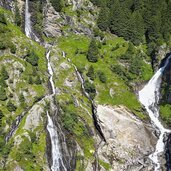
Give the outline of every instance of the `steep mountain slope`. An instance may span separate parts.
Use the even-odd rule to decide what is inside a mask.
[[[155,130],[149,121],[149,117],[144,110],[138,100],[137,93],[144,83],[150,79],[152,75],[151,58],[147,54],[146,44],[141,44],[137,46],[121,37],[116,36],[108,31],[102,31],[98,28],[97,24],[100,8],[94,5],[88,0],[71,1],[37,0],[32,0],[28,1],[28,8],[30,15],[31,23],[30,27],[32,33],[29,38],[24,35],[25,25],[25,16],[26,2],[20,0],[12,1],[1,2],[0,6],[7,7],[10,11],[0,8],[0,74],[1,78],[0,89],[0,114],[1,132],[0,141],[1,145],[0,156],[0,170],[37,170],[54,170],[52,171],[65,170],[91,171],[115,170],[113,171],[124,170],[141,170],[145,171],[154,170],[152,162],[148,157],[155,149],[157,139]],[[62,160],[54,169],[53,146],[52,141],[56,142],[56,134],[57,132],[59,143],[59,148],[62,152]],[[47,112],[55,125],[53,131],[55,136],[51,137],[48,130],[53,127],[46,127],[49,123]],[[52,84],[48,77],[50,78],[49,65],[51,65],[53,74],[54,90]],[[163,57],[169,47],[163,48],[157,53]],[[163,158],[162,169],[165,170],[165,161]],[[34,42],[36,36],[39,40],[39,43]],[[45,58],[49,55],[49,61]]]

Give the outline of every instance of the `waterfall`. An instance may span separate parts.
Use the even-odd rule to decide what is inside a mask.
[[[62,170],[67,171],[67,170],[63,162],[62,153],[60,148],[60,144],[59,139],[57,132],[57,128],[54,124],[52,119],[50,116],[48,110],[47,113],[47,118],[48,120],[47,129],[49,133],[51,141],[52,159],[52,163],[51,170],[54,171],[60,171]],[[29,12],[29,7],[28,0],[26,0],[25,5],[25,32],[26,36],[30,38],[34,38],[35,41],[40,42],[40,41],[37,37],[32,31],[31,25],[31,21],[30,19],[31,15]],[[48,72],[50,75],[49,81],[52,89],[52,95],[55,95],[55,87],[53,79],[53,71],[50,62],[50,51],[48,51],[48,53],[46,55],[47,62]]]
[[[31,14],[29,12],[29,4],[28,0],[26,0],[25,5],[25,33],[27,37],[32,38],[33,35],[33,39],[37,42],[40,42],[39,38],[32,32],[31,23],[31,18],[30,20]]]
[[[169,133],[171,131],[169,130],[164,128],[162,124],[159,119],[159,110],[158,105],[160,92],[160,88],[162,75],[165,69],[168,64],[171,57],[171,56],[169,56],[166,61],[164,66],[159,69],[147,84],[140,92],[139,90],[139,100],[144,106],[150,117],[152,123],[156,129],[160,131],[160,135],[156,145],[156,148],[154,152],[149,157],[153,162],[155,165],[155,171],[159,171],[160,169],[160,164],[158,158],[158,154],[164,151],[164,143],[163,141],[165,133]]]
[[[47,114],[48,122],[47,129],[49,133],[51,141],[52,158],[52,163],[51,170],[54,171],[61,171],[61,165],[62,167],[65,171],[67,170],[63,162],[62,155],[60,148],[59,138],[56,129],[57,131],[57,129],[52,120],[50,116],[49,115],[48,111],[47,110]],[[48,64],[48,71],[50,75],[50,76],[49,80],[52,88],[52,95],[55,95],[55,86],[53,80],[53,72],[50,62],[50,50],[46,55],[47,60]]]
[[[26,0],[25,5],[25,33],[27,37],[31,38],[31,34],[32,30],[31,29],[31,22],[30,18],[31,16],[29,12],[29,7],[28,0]]]
[[[56,131],[57,128],[55,127],[51,118],[49,115],[48,110],[47,112],[48,122],[47,129],[50,135],[51,140],[52,156],[52,160],[53,162],[51,168],[52,171],[61,171],[61,166],[60,168],[61,164],[63,168],[65,171],[66,169],[64,165],[60,149],[59,148],[59,140],[58,135]]]
[[[49,80],[52,88],[52,93],[55,94],[55,86],[53,80],[53,71],[51,66],[49,57],[50,55],[50,51],[49,51],[46,56],[48,64],[48,71],[50,75],[50,76]]]

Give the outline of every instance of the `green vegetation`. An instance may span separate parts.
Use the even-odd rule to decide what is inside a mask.
[[[20,26],[19,12],[17,8],[14,14],[2,8],[0,8],[0,66],[0,134],[1,132],[0,143],[1,148],[0,151],[0,160],[6,161],[10,158],[13,160],[4,166],[6,167],[0,169],[5,170],[13,170],[17,165],[26,170],[41,170],[43,166],[46,162],[44,155],[46,142],[43,122],[45,121],[43,116],[43,120],[37,128],[33,132],[34,135],[28,135],[26,139],[30,136],[32,141],[30,149],[29,144],[25,139],[24,136],[22,138],[22,133],[26,135],[28,130],[23,129],[25,123],[21,123],[18,128],[15,135],[10,138],[9,142],[5,143],[5,138],[9,132],[11,128],[12,124],[18,116],[25,112],[37,101],[46,94],[47,90],[44,84],[48,78],[46,72],[47,68],[46,67],[45,49],[37,43],[33,42],[24,35],[18,26]],[[22,143],[18,145],[14,144],[15,139],[18,134]],[[28,84],[28,82],[30,75],[33,79],[33,84]],[[34,140],[35,133],[39,133],[40,134],[36,136],[36,140]],[[24,119],[21,121],[25,121],[25,117]],[[20,131],[19,135],[17,131]],[[16,25],[12,24],[15,23]]]
[[[91,99],[94,99],[96,94],[96,92],[95,85],[91,83],[87,80],[84,82],[85,91],[89,94]]]
[[[164,42],[167,42],[169,45],[170,36],[171,31],[169,25],[171,24],[170,13],[171,2],[166,0],[159,0],[158,2],[143,0],[139,1],[135,0],[130,1],[116,0],[105,0],[103,1],[91,0],[93,3],[101,8],[98,21],[97,23],[99,28],[104,31],[110,30],[112,34],[113,33],[124,38],[125,39],[130,41],[136,45],[143,43],[147,43],[148,47],[148,53],[152,56],[156,50],[157,52],[159,46]]]
[[[7,22],[5,16],[3,13],[0,13],[0,23],[5,24],[6,26]]]
[[[7,80],[9,77],[8,73],[5,68],[4,65],[1,70],[1,77],[5,80]]]
[[[17,108],[10,100],[7,104],[7,108],[9,112],[17,111],[16,110]]]
[[[57,12],[60,12],[62,10],[63,6],[63,0],[51,0],[49,1],[53,4],[52,5]]]
[[[15,1],[15,23],[17,26],[21,26],[22,22],[20,13],[17,3],[17,1]]]
[[[110,164],[105,162],[101,160],[99,160],[99,163],[102,167],[103,165],[103,168],[107,171],[111,169],[111,168]]]
[[[91,65],[88,70],[88,71],[86,75],[92,80],[93,80],[95,79],[95,75],[93,66]]]
[[[171,105],[170,104],[166,104],[164,105],[160,105],[160,114],[163,121],[170,127],[171,125]]]
[[[142,118],[146,118],[146,116],[141,113],[141,106],[132,90],[135,87],[132,87],[135,83],[150,79],[153,73],[150,65],[145,61],[150,59],[149,57],[141,52],[145,48],[141,46],[135,48],[133,44],[127,42],[120,38],[105,33],[104,36],[105,41],[99,42],[95,39],[97,45],[99,58],[97,62],[90,63],[87,59],[86,51],[88,52],[90,45],[90,41],[86,36],[80,35],[74,35],[70,34],[67,38],[63,37],[59,38],[59,48],[64,51],[70,55],[67,55],[82,74],[85,80],[87,76],[90,80],[94,81],[92,85],[91,83],[86,81],[87,86],[87,91],[92,92],[92,97],[100,104],[123,105],[127,107],[133,111],[136,115]],[[134,66],[133,63],[139,55],[142,58],[138,61],[141,65]],[[113,96],[111,96],[109,91],[111,88],[115,92]],[[139,73],[134,71],[136,66],[139,70]]]
[[[87,58],[89,62],[93,62],[93,63],[98,61],[98,56],[99,54],[97,44],[95,39],[92,39],[92,40],[90,44],[89,49],[87,53]]]
[[[3,101],[7,100],[6,89],[5,91],[4,87],[0,87],[0,100]]]
[[[106,83],[107,80],[106,76],[104,72],[99,70],[97,73],[100,81],[103,83]]]
[[[37,66],[38,64],[39,56],[38,58],[37,54],[34,53],[34,51],[31,52],[30,51],[26,57],[26,61],[28,62],[33,66]]]
[[[39,37],[40,38],[42,38],[43,22],[43,10],[44,4],[45,2],[41,0],[36,0],[38,1],[32,1],[33,12],[31,17],[33,18],[33,26],[34,30]]]

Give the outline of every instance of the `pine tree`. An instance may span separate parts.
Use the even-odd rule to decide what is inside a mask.
[[[57,12],[60,12],[62,9],[63,5],[63,1],[61,0],[51,0],[49,1],[53,4],[52,5]]]
[[[106,31],[108,28],[110,23],[109,18],[110,14],[109,9],[108,7],[102,7],[100,11],[97,23],[98,27],[103,31]]]
[[[137,45],[142,42],[144,35],[145,31],[144,27],[144,23],[143,19],[141,15],[138,11],[137,11],[133,13],[130,20],[129,25],[130,29],[128,29],[128,39],[136,45]]]
[[[123,36],[127,41],[129,38],[128,32],[129,28],[130,12],[125,6],[121,6],[120,2],[117,0],[113,2],[113,4],[110,9],[110,28],[111,32],[119,36]]]
[[[95,75],[93,66],[91,65],[88,70],[88,71],[86,75],[92,80],[93,80],[95,79]]]
[[[89,62],[97,62],[98,60],[99,50],[98,52],[98,47],[96,43],[95,39],[91,39],[93,40],[91,41],[87,55],[87,58]]]

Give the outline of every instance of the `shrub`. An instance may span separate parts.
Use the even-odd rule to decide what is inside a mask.
[[[89,49],[87,54],[87,58],[89,62],[93,62],[94,63],[98,61],[98,57],[99,53],[98,51],[98,47],[96,43],[95,39],[93,39],[90,44]]]
[[[18,6],[17,7],[17,2],[15,2],[15,23],[17,26],[21,26],[21,22],[22,23],[20,14]]]
[[[4,115],[1,109],[0,111],[0,128],[2,125],[2,119],[4,116]]]
[[[5,41],[0,39],[0,50],[4,50],[7,49],[8,46],[7,45]]]
[[[31,76],[29,76],[28,82],[29,84],[33,84],[33,80]]]
[[[99,72],[97,73],[100,81],[103,83],[106,83],[106,79],[107,81],[105,73],[101,71],[97,71]]]
[[[118,65],[111,65],[111,68],[110,68],[112,72],[113,72],[118,75],[123,79],[125,79],[123,80],[127,79],[127,75],[126,71],[122,66]]]
[[[90,83],[87,79],[84,83],[84,87],[86,92],[89,94],[91,99],[95,99],[94,98],[96,94],[96,92],[95,85]]]
[[[37,66],[38,64],[39,57],[33,52],[32,52],[28,54],[26,58],[27,63],[28,62],[33,66]]]
[[[16,111],[17,107],[10,101],[7,103],[7,107],[8,111],[12,112],[15,111]]]
[[[2,79],[7,80],[9,77],[8,73],[5,68],[4,65],[1,70],[1,73]]]
[[[40,76],[37,76],[35,81],[35,85],[36,84],[38,85],[42,83],[41,78],[40,80]]]
[[[4,88],[1,86],[0,87],[0,100],[3,101],[7,100],[6,92]]]
[[[3,13],[0,13],[0,23],[2,23],[6,25],[7,24],[5,16]]]
[[[49,1],[53,4],[52,5],[57,12],[60,12],[61,11],[63,6],[62,1],[63,0],[51,0]]]
[[[77,116],[74,112],[70,111],[66,110],[68,111],[65,111],[63,118],[62,118],[65,129],[72,131],[74,129],[75,123],[76,125],[78,121]]]
[[[92,80],[93,80],[95,79],[95,75],[93,66],[91,65],[88,70],[88,71],[86,75]]]
[[[23,103],[25,102],[25,98],[23,94],[20,94],[19,99],[20,102]]]
[[[16,45],[11,42],[11,44],[10,42],[8,47],[10,48],[10,52],[14,54],[16,53]]]

